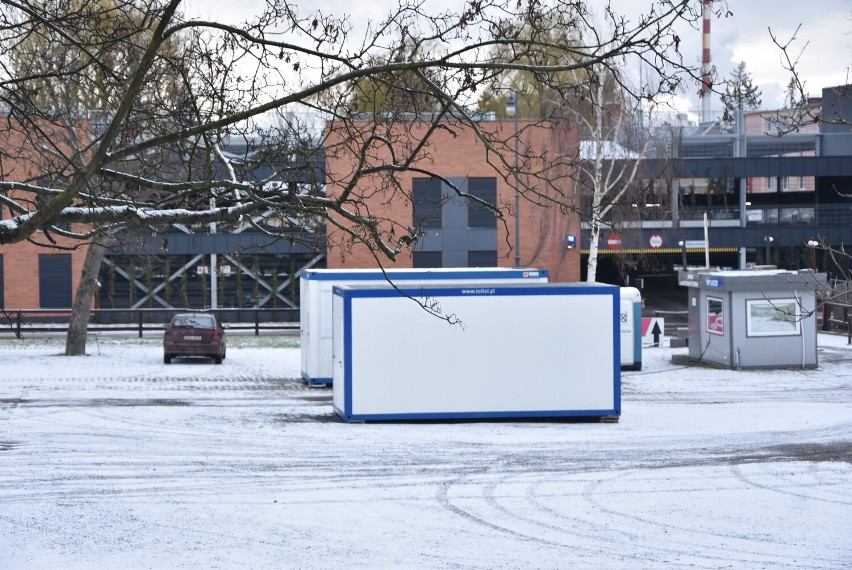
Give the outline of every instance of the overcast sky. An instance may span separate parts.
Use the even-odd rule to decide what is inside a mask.
[[[740,61],[744,61],[749,71],[762,90],[764,107],[780,106],[783,101],[783,93],[790,76],[782,67],[782,53],[771,41],[770,31],[783,43],[791,39],[800,25],[796,40],[791,45],[791,55],[799,56],[801,75],[811,95],[818,96],[823,88],[845,84],[852,80],[849,75],[852,56],[852,4],[849,0],[813,0],[806,2],[799,0],[729,0],[729,6],[733,16],[726,19],[714,19],[711,23],[711,57],[722,77],[727,77]],[[688,48],[695,61],[701,62],[701,36],[696,34]]]
[[[783,43],[789,42],[800,25],[797,38],[791,45],[790,54],[799,58],[800,76],[811,96],[819,96],[822,88],[852,83],[852,0],[726,0],[732,16],[725,18],[714,17],[711,23],[711,57],[721,79],[727,78],[740,61],[744,61],[747,69],[763,93],[763,107],[769,109],[780,107],[783,102],[783,93],[790,76],[783,68],[781,51],[771,42],[770,31]],[[306,15],[318,9],[338,17],[349,14],[355,22],[366,18],[381,19],[398,0],[295,0],[300,12]],[[192,12],[200,16],[235,22],[262,8],[264,0],[187,0]],[[681,47],[687,64],[701,65],[702,39],[700,29],[683,31]],[[650,0],[611,0],[615,9],[633,16],[650,5]],[[458,10],[462,0],[427,0],[426,5],[438,10]],[[701,107],[694,89],[683,95],[682,109],[697,113]],[[603,0],[590,0],[589,6],[603,6]],[[720,110],[720,103],[713,103],[714,114]]]

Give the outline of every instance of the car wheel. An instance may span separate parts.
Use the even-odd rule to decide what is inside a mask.
[[[172,359],[172,356],[168,354],[164,354],[164,358],[163,359],[165,364],[170,364]]]
[[[222,358],[223,361],[226,357],[226,350],[227,349],[223,350],[221,358]]]
[[[214,357],[214,361],[217,365],[222,363],[222,357],[223,356],[217,355]]]

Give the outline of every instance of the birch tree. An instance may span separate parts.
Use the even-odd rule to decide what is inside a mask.
[[[586,112],[577,112],[573,115],[581,125],[581,142],[579,162],[579,179],[590,207],[583,211],[590,229],[589,253],[587,263],[587,282],[595,282],[597,277],[597,266],[601,235],[605,228],[617,229],[611,216],[613,211],[634,188],[642,160],[646,153],[650,139],[650,124],[645,128],[633,129],[639,140],[634,139],[632,148],[624,146],[626,132],[630,127],[630,122],[642,117],[644,111],[639,102],[632,106],[612,80],[608,81],[606,70],[598,70],[587,84],[585,95],[589,103]]]

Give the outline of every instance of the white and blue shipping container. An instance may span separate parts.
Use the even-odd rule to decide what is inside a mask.
[[[389,279],[394,284],[407,287],[476,282],[487,284],[548,282],[548,272],[544,269],[522,268],[435,268],[431,269],[390,269],[383,272],[378,269],[309,269],[300,271],[300,306],[301,376],[310,385],[328,385],[332,383],[332,288],[339,285],[354,285],[387,284]]]
[[[346,421],[511,418],[541,418],[571,416],[619,416],[621,407],[620,362],[620,287],[597,284],[551,284],[486,286],[476,285],[401,289],[405,296],[391,288],[341,286],[334,289],[333,358],[333,405],[336,414]],[[458,317],[460,323],[452,324],[427,312],[416,300],[439,309],[441,315]]]
[[[640,291],[633,287],[620,287],[621,305],[620,324],[621,348],[621,370],[641,370],[642,364],[642,300]]]

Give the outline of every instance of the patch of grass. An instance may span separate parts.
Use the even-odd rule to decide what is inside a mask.
[[[300,337],[296,335],[264,335],[260,336],[248,335],[232,335],[227,336],[228,347],[265,348],[265,347],[274,348],[298,348],[300,345]]]

